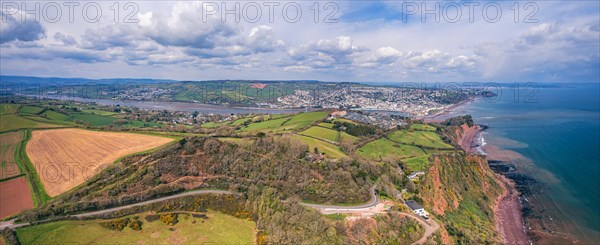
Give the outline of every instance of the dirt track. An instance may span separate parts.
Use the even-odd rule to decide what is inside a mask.
[[[101,132],[76,129],[56,129],[54,130],[47,130],[33,131],[31,139],[26,147],[26,152],[42,181],[48,195],[55,196],[71,189],[91,177],[122,156],[155,148],[172,141],[172,139],[154,136],[128,133]]]

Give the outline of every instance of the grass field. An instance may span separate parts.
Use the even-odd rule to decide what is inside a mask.
[[[43,112],[43,108],[35,106],[25,105],[19,111],[20,114],[36,114],[41,112],[42,110]]]
[[[322,127],[329,128],[331,129],[332,128],[335,126],[333,123],[329,123],[324,122],[317,124]]]
[[[7,114],[12,114],[16,113],[20,105],[14,104],[0,104],[0,115]]]
[[[334,130],[317,126],[312,126],[314,127],[309,128],[306,130],[301,132],[301,134],[318,138],[325,139],[330,141],[337,142],[338,138],[339,132]]]
[[[351,135],[345,132],[341,132],[340,135],[340,142],[347,139],[354,143],[355,142],[358,140],[358,137]]]
[[[219,127],[225,123],[209,122],[208,122],[203,124],[202,123],[201,127],[206,128],[215,128]]]
[[[414,130],[423,131],[430,131],[434,132],[436,131],[436,127],[430,125],[422,124],[412,124],[410,127],[410,129]]]
[[[50,110],[46,110],[45,112],[40,115],[51,120],[60,121],[66,121],[70,116],[60,113]]]
[[[415,171],[421,171],[426,169],[429,164],[428,160],[430,155],[426,155],[422,156],[405,159],[401,160],[410,170]]]
[[[69,120],[74,122],[78,120],[88,123],[92,126],[104,126],[112,124],[112,123],[118,119],[115,118],[94,114],[77,113],[73,113],[69,119]]]
[[[120,113],[115,112],[105,111],[93,109],[89,109],[85,110],[82,110],[82,112],[86,113],[99,115],[106,116],[111,116],[119,114]]]
[[[427,147],[436,148],[453,148],[452,146],[447,144],[441,140],[440,136],[434,132],[422,131],[397,130],[393,132],[386,137],[391,140],[400,143]]]
[[[172,139],[148,135],[125,133],[100,132],[77,129],[60,129],[56,130],[48,130],[34,131],[31,139],[26,147],[26,152],[31,162],[39,175],[48,195],[55,196],[64,192],[84,182],[86,178],[91,176],[119,158],[128,154],[145,151],[162,145],[172,141]]]
[[[401,159],[414,157],[426,155],[424,151],[419,148],[415,146],[399,144],[384,138],[382,138],[368,143],[357,150],[357,154],[363,157],[377,161],[380,161],[384,159],[389,157]]]
[[[47,123],[33,121],[24,117],[21,117],[15,114],[5,114],[0,117],[0,132],[9,131],[18,129],[37,128],[47,128],[60,127],[64,127],[64,126]]]
[[[8,133],[0,134],[0,158],[1,162],[0,175],[0,179],[4,179],[19,175],[20,173],[18,165],[15,160],[15,151],[18,145],[23,139],[23,131],[13,132]]]
[[[313,112],[301,113],[294,116],[290,118],[290,120],[286,122],[283,126],[287,129],[300,129],[309,126],[315,122],[324,118],[328,115],[328,112],[320,111],[316,111],[318,112]]]
[[[242,132],[257,131],[273,129],[279,128],[288,118],[282,118],[278,119],[270,120],[262,122],[254,123],[253,123],[241,129]]]
[[[195,217],[185,214],[180,214],[178,223],[172,226],[167,225],[158,220],[149,223],[145,218],[149,213],[144,213],[127,217],[139,216],[139,220],[143,222],[141,231],[135,231],[127,227],[120,231],[109,230],[100,226],[101,220],[75,221],[62,221],[21,228],[16,231],[19,241],[23,244],[253,244],[255,240],[254,232],[256,228],[255,222],[235,218],[235,217],[212,211],[208,211],[205,218]]]
[[[312,152],[313,151],[315,147],[321,152],[325,153],[325,157],[338,158],[347,157],[347,155],[343,152],[341,150],[338,146],[328,143],[324,141],[304,136],[298,135],[293,135],[294,138],[299,140],[304,144],[306,144],[309,148],[308,150]]]
[[[234,126],[241,126],[245,121],[250,120],[252,119],[246,117],[244,118],[239,118],[232,122],[231,125]]]

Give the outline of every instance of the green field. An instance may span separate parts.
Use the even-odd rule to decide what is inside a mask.
[[[334,130],[317,126],[312,126],[314,127],[309,128],[306,130],[301,132],[301,134],[327,140],[332,141],[337,143],[338,139],[339,132]]]
[[[81,113],[73,113],[69,119],[69,120],[74,122],[77,120],[87,123],[88,123],[92,126],[104,126],[112,124],[112,123],[118,119],[106,116],[105,116],[93,114]]]
[[[307,127],[311,125],[315,122],[324,118],[328,115],[328,112],[320,111],[316,111],[318,112],[310,112],[298,114],[294,116],[288,121],[283,125],[286,129],[299,129]]]
[[[441,140],[440,136],[434,132],[422,131],[397,130],[388,135],[387,138],[393,141],[404,144],[415,145],[434,148],[453,148],[452,146],[447,144]]]
[[[51,120],[64,121],[66,121],[70,116],[60,113],[50,110],[46,110],[45,112],[40,115],[41,116],[47,118]]]
[[[196,217],[186,214],[179,214],[178,223],[172,226],[167,225],[158,220],[150,222],[145,219],[149,212],[127,217],[139,216],[139,220],[143,222],[141,231],[135,231],[128,227],[120,231],[109,230],[100,226],[101,220],[75,221],[61,221],[22,228],[16,231],[17,237],[22,244],[135,244],[253,244],[255,240],[254,233],[256,226],[254,222],[235,218],[235,217],[212,211],[207,211],[206,218]]]
[[[13,130],[19,129],[36,128],[47,128],[62,127],[64,126],[50,124],[48,123],[38,122],[19,116],[15,114],[5,114],[0,117],[0,132],[8,131]]]
[[[341,132],[340,135],[340,142],[344,140],[349,140],[354,143],[355,142],[359,139],[358,137],[351,135],[345,132]]]
[[[43,112],[43,108],[35,106],[24,105],[19,111],[20,114],[36,114],[41,112],[42,110]]]
[[[248,125],[248,126],[241,129],[242,132],[255,131],[274,129],[280,127],[284,122],[288,120],[288,118],[279,118],[281,119],[270,120],[262,122],[254,123]]]
[[[222,125],[222,123],[212,122],[209,122],[202,124],[201,127],[206,128],[216,128]]]
[[[296,135],[292,136],[296,139],[300,140],[303,144],[305,144],[309,147],[309,151],[313,151],[315,147],[321,152],[325,153],[326,158],[327,157],[338,158],[347,157],[347,155],[343,152],[341,150],[338,146],[328,143],[324,141],[304,136],[298,135]]]
[[[429,164],[429,155],[426,155],[422,156],[405,159],[401,160],[410,170],[415,171],[422,171],[426,169],[426,168]]]
[[[323,123],[320,123],[317,125],[328,128],[333,128],[335,125],[333,123],[329,123],[321,122]]]
[[[23,138],[23,134],[22,130],[17,132],[12,132],[0,134],[0,158],[1,162],[0,173],[0,179],[4,179],[20,175],[19,167],[15,160],[15,152]]]
[[[91,114],[95,114],[105,116],[111,116],[119,114],[120,113],[115,112],[105,111],[93,109],[88,109],[86,110],[82,110],[82,112]]]
[[[7,114],[12,114],[16,113],[20,105],[14,104],[0,104],[0,115]]]
[[[388,157],[400,159],[422,156],[426,154],[423,150],[415,146],[399,144],[384,138],[382,138],[368,143],[357,150],[357,154],[363,157],[377,161],[380,161]]]
[[[246,117],[242,118],[239,118],[232,122],[231,125],[234,126],[239,126],[243,125],[244,122],[250,120],[250,118]]]
[[[430,125],[422,124],[412,124],[410,127],[410,129],[414,130],[423,131],[430,131],[434,132],[436,131],[436,127]]]

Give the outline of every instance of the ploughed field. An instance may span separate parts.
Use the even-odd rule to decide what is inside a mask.
[[[20,177],[0,182],[0,219],[16,214],[26,209],[34,208],[32,197],[27,181],[25,177]]]
[[[128,133],[100,132],[77,129],[57,129],[49,130],[33,131],[31,139],[26,147],[26,151],[42,182],[48,195],[53,196],[63,193],[80,184],[123,156],[152,149],[172,141],[172,139],[155,136]]]

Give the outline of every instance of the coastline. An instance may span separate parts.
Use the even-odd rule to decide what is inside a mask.
[[[461,138],[460,146],[468,153],[473,154],[484,155],[488,161],[488,164],[495,174],[497,183],[504,189],[503,194],[495,200],[493,207],[494,211],[496,230],[501,238],[503,244],[515,244],[519,245],[532,243],[530,236],[526,232],[527,228],[523,216],[523,209],[521,203],[521,196],[515,182],[506,176],[490,163],[503,163],[504,161],[493,159],[499,156],[510,157],[515,154],[503,155],[503,152],[489,150],[492,149],[498,149],[487,144],[483,136],[487,127],[479,125],[475,125],[471,127],[463,127],[463,134]],[[504,157],[499,158],[506,160]]]
[[[594,244],[599,243],[591,236],[583,236],[583,228],[573,221],[568,214],[560,210],[557,203],[546,194],[546,181],[554,182],[556,178],[550,173],[535,166],[534,162],[516,151],[501,148],[495,145],[486,143],[487,126],[476,125],[467,130],[463,129],[462,135],[456,135],[462,138],[460,145],[467,153],[483,155],[487,158],[489,167],[493,170],[497,177],[498,182],[505,190],[504,194],[498,199],[494,208],[495,220],[498,234],[503,238],[503,244]],[[462,109],[479,99],[475,97],[450,107],[445,110],[434,115],[421,118],[428,122],[440,122],[454,116],[468,114],[471,108]],[[477,126],[477,134],[471,131]]]
[[[491,163],[508,163],[517,158],[522,160],[524,157],[518,153],[513,151],[505,151],[486,143],[484,136],[486,133],[487,126],[474,124],[476,125],[469,127],[463,126],[459,144],[464,151],[470,154],[484,155],[488,161],[488,165],[495,174],[496,180],[505,191],[495,202],[493,207],[494,211],[496,230],[501,238],[503,244],[532,244],[532,240],[530,236],[527,232],[527,226],[524,217],[524,210],[521,203],[523,198],[516,183],[496,168]],[[442,111],[433,115],[419,118],[428,122],[438,122],[443,120],[451,113],[458,108],[469,104],[476,101],[477,98],[471,98],[449,107]],[[508,167],[509,171],[515,168]]]

